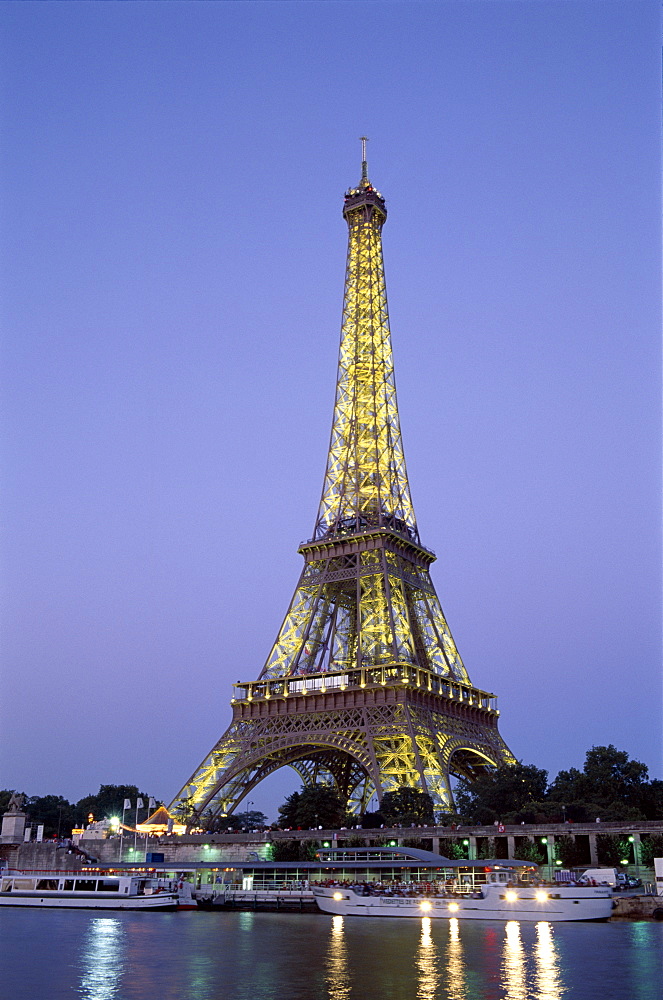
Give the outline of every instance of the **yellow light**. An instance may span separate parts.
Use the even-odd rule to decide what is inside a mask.
[[[342,901],[343,897],[342,893],[336,891],[333,895],[333,899],[337,901]]]
[[[427,900],[423,900],[420,904],[420,909],[425,912],[430,911],[432,904]]]
[[[518,896],[516,892],[512,890],[505,892],[505,896],[506,900],[511,902],[517,900]]]
[[[455,912],[459,910],[459,904],[454,902],[451,902],[448,907],[449,911]]]
[[[535,893],[535,898],[539,901],[543,901],[541,902],[548,900],[548,893],[540,890]]]

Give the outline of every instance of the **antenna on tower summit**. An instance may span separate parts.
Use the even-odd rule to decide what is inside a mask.
[[[366,149],[366,143],[370,140],[365,136],[361,136],[360,140],[362,144],[362,175],[361,180],[362,184],[368,184],[367,164]]]

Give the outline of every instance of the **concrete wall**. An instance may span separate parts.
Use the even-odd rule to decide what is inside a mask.
[[[498,857],[517,858],[520,844],[546,837],[551,861],[556,837],[582,837],[588,849],[587,865],[596,866],[596,838],[600,833],[623,837],[631,835],[638,841],[643,834],[663,834],[663,821],[634,823],[538,824],[507,826],[501,830],[493,826],[452,829],[448,827],[383,828],[374,830],[300,830],[153,838],[137,838],[135,852],[133,836],[123,837],[121,858],[119,837],[102,840],[81,840],[80,847],[88,856],[103,864],[145,860],[145,850],[162,853],[166,862],[228,864],[237,861],[266,860],[270,842],[282,840],[307,840],[328,841],[331,846],[348,846],[348,841],[369,845],[392,840],[398,844],[419,839],[435,852],[448,856],[453,842],[468,840],[469,858],[476,858],[484,839],[495,839],[499,848]],[[81,865],[83,854],[67,854],[67,849],[48,842],[0,846],[0,858],[17,868],[75,868]]]

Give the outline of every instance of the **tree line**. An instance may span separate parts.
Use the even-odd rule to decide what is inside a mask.
[[[548,772],[522,762],[490,771],[472,781],[460,780],[455,793],[457,814],[463,821],[478,825],[489,825],[493,823],[574,822],[593,821],[598,818],[604,821],[635,821],[663,819],[663,780],[649,779],[647,766],[630,758],[627,753],[610,745],[594,747],[587,751],[583,769],[561,770],[552,782],[548,783]]]
[[[552,782],[548,782],[548,772],[533,765],[520,762],[491,770],[471,781],[460,779],[455,790],[456,813],[435,816],[430,796],[415,789],[404,787],[385,793],[377,810],[359,815],[347,813],[347,803],[331,786],[323,785],[306,786],[288,796],[279,809],[278,826],[283,829],[337,829],[341,827],[426,826],[435,822],[486,825],[497,823],[574,822],[601,820],[663,820],[663,781],[649,778],[647,767],[611,745],[594,747],[587,752],[583,769],[562,770]],[[86,825],[91,814],[95,820],[121,816],[124,800],[130,799],[134,808],[126,816],[127,823],[136,821],[135,802],[141,797],[146,807],[138,812],[138,823],[147,819],[149,796],[135,785],[101,785],[98,794],[84,797],[74,804],[57,795],[27,798],[24,808],[31,823],[44,826],[45,837],[70,837],[72,828]],[[246,831],[266,826],[264,813],[249,810],[224,817],[204,816],[195,822],[208,832]],[[5,812],[14,790],[0,791],[0,814]]]
[[[88,824],[91,815],[94,821],[122,817],[124,800],[129,799],[133,808],[125,814],[125,822],[133,824],[136,819],[136,803],[138,798],[142,798],[145,806],[138,811],[138,822],[144,822],[150,811],[148,807],[150,797],[147,793],[140,791],[136,785],[124,785],[102,784],[98,793],[85,796],[73,804],[60,795],[26,796],[22,809],[32,825],[44,825],[44,837],[70,837],[73,828],[79,828]],[[9,801],[16,790],[0,790],[0,815],[7,811]]]

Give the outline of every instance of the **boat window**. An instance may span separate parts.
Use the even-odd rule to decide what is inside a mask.
[[[19,878],[14,878],[14,890],[33,890],[35,885],[35,879]]]
[[[72,879],[67,879],[64,881],[64,885],[63,887],[65,891],[73,891],[74,887],[74,880]]]
[[[58,889],[58,879],[37,879],[36,889],[39,890],[52,891]]]
[[[7,892],[12,890],[12,879],[4,879],[2,882],[2,887],[0,891]]]
[[[87,879],[76,879],[76,891],[95,891],[96,889],[97,880]]]
[[[105,878],[98,881],[98,891],[111,892],[115,892],[119,891],[119,878]]]

